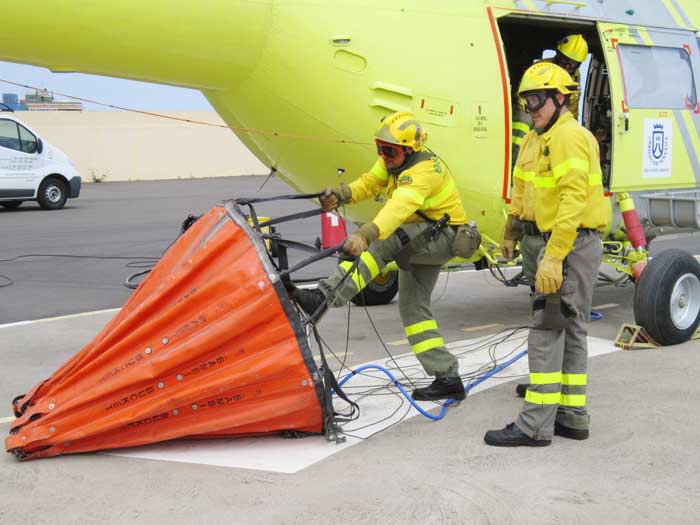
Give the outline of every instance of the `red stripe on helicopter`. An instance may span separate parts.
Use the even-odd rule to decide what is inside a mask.
[[[505,126],[504,127],[505,131],[504,144],[504,175],[502,197],[505,199],[508,195],[508,184],[510,173],[510,148],[511,126],[508,81],[506,67],[497,27],[491,7],[487,7],[487,11],[492,32],[497,52],[502,81]]]

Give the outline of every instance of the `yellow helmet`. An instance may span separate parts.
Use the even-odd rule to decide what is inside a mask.
[[[411,147],[415,151],[420,150],[427,139],[427,134],[413,114],[408,112],[397,112],[382,119],[374,135],[376,139],[392,144]]]
[[[566,57],[577,62],[581,63],[586,60],[588,53],[588,44],[581,34],[577,34],[565,36],[557,45],[557,50]]]
[[[579,87],[566,70],[557,65],[550,62],[541,61],[529,67],[523,75],[518,91],[518,95],[521,96],[526,92],[539,91],[551,91],[555,90],[565,95],[578,91]]]

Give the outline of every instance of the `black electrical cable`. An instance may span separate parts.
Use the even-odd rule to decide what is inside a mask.
[[[145,256],[107,256],[85,255],[59,254],[25,254],[11,258],[5,259],[0,259],[0,263],[10,262],[14,262],[20,259],[27,258],[63,258],[86,259],[120,260],[132,260],[136,259],[151,260],[159,260],[159,257]]]
[[[10,286],[15,283],[15,281],[8,277],[4,275],[0,274],[0,278],[5,279],[7,282],[0,284],[0,288],[2,288]]]

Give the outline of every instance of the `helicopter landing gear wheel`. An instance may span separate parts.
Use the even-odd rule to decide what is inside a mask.
[[[644,328],[655,341],[662,345],[678,344],[690,340],[700,324],[700,264],[692,255],[682,250],[672,249],[661,252],[650,260],[638,281],[635,292],[634,308],[636,323]]]

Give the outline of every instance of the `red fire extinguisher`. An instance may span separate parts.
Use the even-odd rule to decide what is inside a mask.
[[[341,244],[347,236],[346,222],[345,222],[344,218],[334,212],[326,212],[321,215],[321,223],[322,249],[324,249]]]

